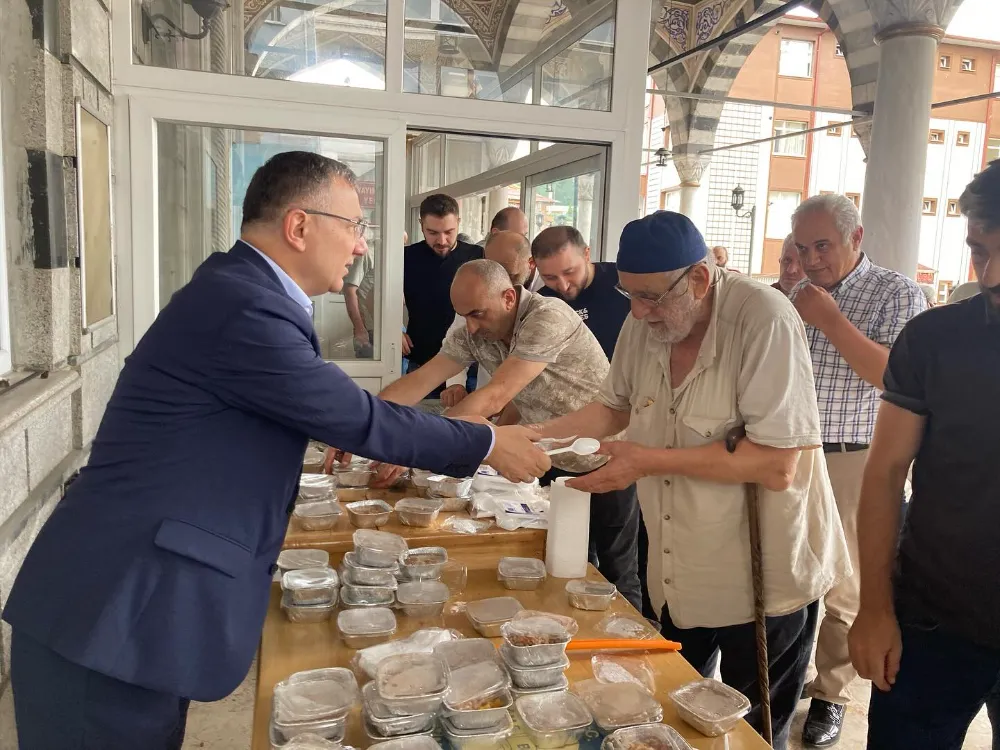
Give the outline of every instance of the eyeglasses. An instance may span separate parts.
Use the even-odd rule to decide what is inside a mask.
[[[670,294],[690,272],[695,266],[691,265],[684,270],[684,271],[677,279],[664,293],[655,298],[644,295],[630,293],[619,284],[615,284],[615,289],[622,295],[631,301],[636,301],[654,307],[659,307],[667,298]]]
[[[364,220],[355,220],[339,215],[317,210],[303,208],[302,211],[309,215],[321,216],[338,219],[347,222],[352,225],[357,239],[361,239],[365,237],[367,232],[373,225]]]

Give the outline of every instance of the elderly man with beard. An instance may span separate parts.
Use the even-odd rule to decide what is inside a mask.
[[[685,657],[706,677],[713,673],[721,651],[723,680],[749,697],[753,707],[747,719],[760,731],[761,725],[745,483],[759,485],[774,748],[785,749],[811,651],[819,600],[849,569],[848,553],[820,446],[819,418],[804,326],[790,302],[780,293],[745,277],[718,270],[697,228],[683,215],[662,211],[630,223],[622,234],[618,256],[619,290],[631,300],[632,316],[624,325],[608,374],[597,400],[576,413],[535,426],[545,436],[583,435],[601,438],[627,430],[627,441],[602,443],[602,452],[611,457],[604,467],[568,484],[589,492],[606,492],[636,483],[651,546],[647,572],[654,604],[661,607],[663,636],[683,642]],[[748,436],[732,454],[726,450],[725,436],[741,425]]]
[[[861,606],[849,635],[850,655],[860,675],[873,681],[869,718],[868,747],[879,750],[906,748],[960,749],[972,719],[986,703],[993,728],[993,747],[1000,747],[1000,575],[1000,545],[995,532],[1000,524],[1000,476],[995,469],[1000,447],[996,426],[1000,420],[1000,161],[995,161],[973,180],[958,202],[968,221],[967,240],[981,293],[962,302],[937,307],[908,321],[889,353],[880,408],[862,484],[858,524],[860,550]],[[913,465],[913,493],[902,536],[899,532],[900,496],[911,461]]]

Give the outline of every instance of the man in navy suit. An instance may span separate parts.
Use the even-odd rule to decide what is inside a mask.
[[[47,522],[27,556],[2,616],[13,626],[11,672],[19,740],[23,750],[175,750],[182,745],[188,701],[222,699],[242,681],[252,660],[264,621],[275,563],[296,497],[303,454],[310,437],[377,459],[463,477],[485,462],[515,481],[542,475],[551,466],[528,430],[434,417],[377,399],[355,385],[338,367],[322,360],[311,320],[310,296],[339,291],[350,263],[366,251],[365,228],[352,171],[339,162],[307,152],[276,155],[255,174],[246,194],[241,239],[229,253],[211,255],[163,310],[125,364],[93,445],[90,461]]]

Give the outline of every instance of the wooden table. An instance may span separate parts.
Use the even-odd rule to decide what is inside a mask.
[[[342,645],[337,634],[335,619],[324,623],[294,624],[288,622],[279,608],[280,588],[275,584],[263,632],[258,662],[257,689],[254,713],[252,750],[270,750],[268,732],[274,685],[294,672],[329,666],[349,667],[351,659],[357,652]],[[655,674],[658,701],[663,705],[665,722],[677,728],[697,750],[766,750],[767,745],[744,721],[726,737],[708,738],[681,722],[666,695],[675,688],[700,676],[678,653],[660,652],[646,655]],[[448,608],[456,602],[508,595],[516,596],[526,608],[571,615],[580,623],[580,637],[597,637],[595,626],[607,613],[581,611],[570,608],[564,592],[565,580],[547,578],[543,587],[536,591],[507,592],[496,580],[494,551],[494,564],[471,566],[466,591],[454,594]],[[427,620],[398,615],[398,639],[424,627],[448,627],[461,631],[466,637],[478,637],[463,613],[451,613]],[[360,711],[356,708],[349,717],[346,743],[358,748],[368,747],[368,741],[360,724]],[[571,666],[567,674],[572,682],[591,678],[590,654],[571,654]],[[534,750],[533,743],[515,733],[504,749]],[[640,619],[638,613],[619,597],[610,609]],[[602,580],[596,570],[591,567],[588,578]],[[468,564],[472,560],[456,554],[455,558]],[[592,743],[584,747],[598,747]]]
[[[404,537],[410,547],[435,546],[444,547],[457,558],[473,567],[495,559],[497,555],[545,558],[546,531],[537,529],[504,530],[494,525],[487,532],[473,535],[459,534],[441,529],[440,524],[449,516],[470,518],[466,512],[454,513],[442,513],[435,526],[426,528],[405,526],[401,524],[397,515],[393,513],[388,524],[380,528]],[[290,521],[283,548],[313,548],[326,550],[331,555],[331,565],[339,565],[344,553],[353,549],[353,534],[356,529],[350,524],[346,512],[335,528],[321,531],[307,531],[302,529],[294,515]],[[362,499],[383,499],[392,504],[413,491],[367,490],[339,489],[338,496],[341,504]]]

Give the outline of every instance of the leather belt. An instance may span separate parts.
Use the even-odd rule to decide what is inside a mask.
[[[866,450],[870,447],[869,444],[853,443],[823,443],[823,449],[824,453],[848,453]]]

